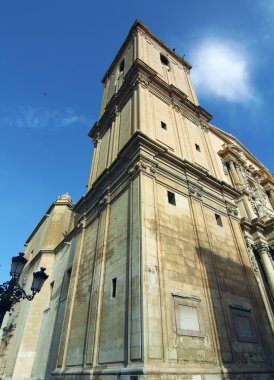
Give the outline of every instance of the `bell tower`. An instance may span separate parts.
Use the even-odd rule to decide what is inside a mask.
[[[138,131],[159,142],[167,149],[181,157],[185,157],[186,153],[180,145],[180,137],[177,130],[177,122],[173,109],[187,106],[201,117],[209,120],[210,116],[198,106],[198,101],[190,77],[190,64],[183,58],[169,48],[144,26],[140,21],[136,21],[130,31],[128,36],[111,65],[103,78],[104,92],[101,109],[101,117],[89,133],[94,142],[95,148],[93,163],[89,183],[89,189],[102,172],[110,166],[117,157],[119,153],[133,135]],[[162,98],[158,98],[159,91],[161,91]],[[153,93],[148,89],[154,87]]]
[[[224,171],[222,158],[217,154],[223,143],[220,132],[210,124],[211,115],[199,105],[190,77],[191,65],[166,45],[138,20],[133,25],[125,41],[103,78],[104,92],[100,117],[89,133],[94,142],[94,155],[87,193],[74,207],[77,222],[75,229],[69,236],[74,242],[75,252],[55,374],[60,379],[74,379],[80,375],[82,379],[119,380],[172,380],[177,379],[222,380],[225,374],[231,379],[255,379],[261,373],[261,379],[270,379],[273,374],[273,342],[270,324],[252,268],[239,222],[237,206],[234,200],[239,194]]]

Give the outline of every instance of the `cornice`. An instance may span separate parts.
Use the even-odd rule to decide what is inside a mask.
[[[263,168],[259,170],[258,173],[259,174],[261,179],[260,184],[266,189],[270,189],[274,190],[274,175],[264,168]]]
[[[268,220],[264,222],[260,220],[257,218],[251,220],[246,218],[241,218],[240,223],[243,230],[246,230],[251,233],[258,232],[265,233],[263,234],[273,231],[274,234],[274,218]]]
[[[48,248],[44,248],[46,249],[40,249],[32,258],[32,255],[29,255],[28,258],[28,265],[33,265],[33,263],[34,263],[40,259],[42,255],[47,255],[52,254],[53,256],[54,252],[54,249]]]
[[[94,139],[98,133],[101,137],[105,133],[109,126],[111,119],[114,118],[121,109],[121,106],[126,99],[130,98],[136,86],[140,85],[156,95],[169,104],[172,104],[176,111],[181,112],[184,116],[193,121],[198,125],[202,123],[203,125],[207,123],[212,119],[212,115],[210,114],[200,106],[196,105],[188,99],[187,95],[173,85],[170,85],[162,79],[160,77],[155,70],[154,70],[140,59],[136,59],[125,77],[122,85],[116,94],[115,92],[106,106],[104,112],[99,121],[94,124],[88,135],[90,137]]]
[[[51,205],[39,222],[34,229],[31,234],[27,239],[24,245],[26,247],[27,247],[33,237],[46,220],[50,215],[54,208],[58,206],[62,206],[66,205],[71,210],[73,209],[74,205],[71,201],[67,200],[60,200],[60,198],[57,198],[57,200],[51,204]]]
[[[231,144],[228,144],[224,146],[223,149],[217,152],[219,156],[225,160],[226,161],[231,161],[229,160],[235,161],[242,164],[243,166],[245,163],[240,154],[240,152],[241,150],[237,147]],[[237,150],[239,151],[236,151]]]
[[[259,167],[260,168],[258,172],[260,173],[262,170],[268,173],[269,176],[273,178],[273,174],[270,172],[268,168],[264,166],[264,164],[260,161],[234,136],[210,123],[209,126],[210,131],[223,139],[226,143],[231,145],[232,144],[231,140],[234,140],[235,144],[235,147],[239,146],[242,151],[246,156],[247,159],[253,164]]]
[[[130,181],[140,170],[151,176],[157,176],[160,170],[157,163],[153,162],[150,163],[147,157],[158,157],[163,163],[166,162],[177,170],[182,172],[185,176],[189,174],[195,176],[199,179],[199,183],[195,183],[191,184],[194,191],[195,196],[200,197],[203,191],[203,187],[206,183],[210,188],[217,188],[221,194],[229,196],[233,198],[240,194],[238,190],[227,183],[210,175],[207,170],[195,164],[180,158],[170,152],[161,145],[138,130],[130,139],[120,152],[112,164],[101,173],[85,196],[81,198],[74,208],[74,212],[81,213],[93,212],[100,206],[100,200],[102,200],[106,191],[112,192],[116,189],[124,182]],[[234,210],[235,206],[229,203],[227,206],[233,209],[231,211],[235,216]],[[89,209],[93,208],[92,212],[87,210],[87,204]],[[145,154],[143,162],[141,158],[144,153]],[[188,183],[186,178],[184,182]]]

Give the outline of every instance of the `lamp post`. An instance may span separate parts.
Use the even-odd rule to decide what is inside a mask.
[[[16,303],[20,301],[20,299],[26,299],[30,301],[34,298],[35,294],[40,292],[41,289],[48,276],[45,272],[46,268],[41,268],[41,270],[33,273],[33,280],[31,288],[32,294],[28,295],[23,288],[19,285],[19,279],[24,267],[27,262],[24,256],[24,253],[19,253],[19,255],[12,258],[12,262],[11,266],[10,275],[12,276],[11,280],[4,283],[0,286],[0,327],[1,327],[5,314],[10,311],[12,306]]]

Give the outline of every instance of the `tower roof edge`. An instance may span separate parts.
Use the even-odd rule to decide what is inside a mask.
[[[191,64],[182,57],[168,46],[158,37],[140,20],[136,19],[132,25],[127,36],[122,45],[108,69],[104,75],[102,79],[102,83],[104,83],[106,79],[121,56],[126,47],[134,32],[138,27],[140,28],[160,45],[168,51],[168,53],[178,60],[185,66],[189,69],[193,68],[192,67]]]

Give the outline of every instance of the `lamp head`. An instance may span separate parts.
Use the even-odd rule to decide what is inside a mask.
[[[14,256],[12,259],[10,274],[13,278],[18,278],[21,274],[26,263],[27,263],[27,259],[24,257],[24,253],[20,252],[18,256]]]
[[[33,280],[32,284],[31,289],[34,293],[40,292],[41,289],[44,283],[48,277],[48,276],[45,272],[46,268],[40,267],[41,270],[34,273],[33,274]]]

